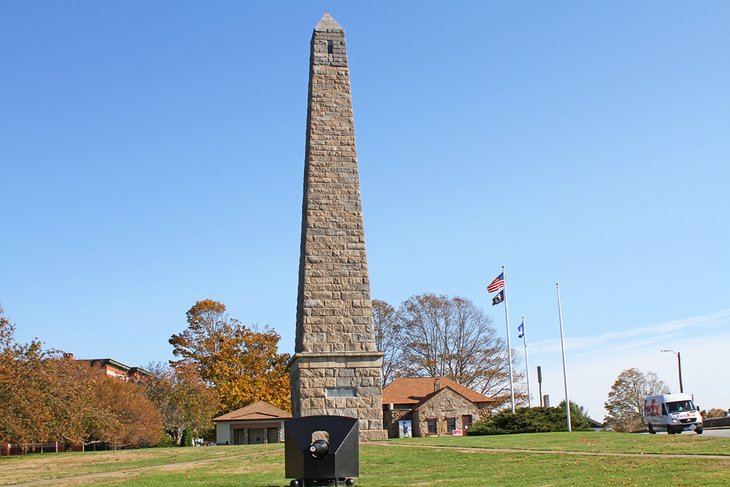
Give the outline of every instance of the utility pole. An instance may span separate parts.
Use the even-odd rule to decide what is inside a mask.
[[[678,371],[679,383],[680,393],[683,393],[682,371],[681,366],[681,356],[680,352],[676,352],[672,350],[664,349],[665,350],[660,350],[660,352],[669,352],[675,354],[677,357],[678,367]]]
[[[568,388],[568,383],[566,363],[564,341],[562,308],[561,304],[559,283],[556,282],[557,298],[560,326],[560,338],[562,354],[562,361],[564,380],[565,406],[566,410],[567,427],[568,433],[572,431],[571,421],[570,402]]]

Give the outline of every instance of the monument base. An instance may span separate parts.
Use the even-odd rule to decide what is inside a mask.
[[[361,442],[373,441],[388,440],[388,431],[384,429],[379,430],[359,431],[359,438]]]
[[[382,396],[382,352],[299,352],[292,357],[289,364],[292,396],[292,417],[327,415],[357,418],[359,422],[360,439],[364,441],[387,439],[387,430],[383,429]]]

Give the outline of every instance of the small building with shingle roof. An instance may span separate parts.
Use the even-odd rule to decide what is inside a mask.
[[[212,419],[216,425],[216,444],[221,445],[239,445],[252,444],[275,443],[284,441],[284,422],[292,417],[290,413],[263,401],[259,401]]]
[[[384,426],[388,431],[389,437],[408,436],[436,436],[465,434],[473,422],[479,421],[495,401],[446,377],[434,378],[418,378],[399,378],[394,380],[383,389]]]

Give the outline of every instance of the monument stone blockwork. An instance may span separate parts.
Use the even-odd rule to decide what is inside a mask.
[[[382,353],[377,351],[374,334],[352,109],[350,83],[344,29],[326,13],[314,29],[311,41],[307,128],[295,353],[290,362],[291,388],[293,416],[332,415],[358,418],[361,439],[384,439],[388,437],[382,423]]]

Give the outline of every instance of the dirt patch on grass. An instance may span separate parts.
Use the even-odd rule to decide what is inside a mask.
[[[72,479],[95,475],[113,475],[123,471],[125,476],[144,468],[162,468],[169,465],[174,470],[183,470],[186,464],[198,464],[202,462],[236,458],[235,466],[252,465],[252,469],[256,468],[255,463],[264,461],[267,455],[281,455],[281,447],[272,446],[265,447],[165,448],[95,452],[54,453],[0,458],[0,486],[6,485],[29,484],[33,482],[49,482],[59,484],[61,479]]]
[[[222,460],[244,456],[244,452],[237,454],[231,454],[198,460],[186,461],[128,468],[104,472],[75,475],[66,475],[53,478],[43,479],[11,484],[11,485],[24,486],[57,485],[61,482],[65,485],[80,485],[95,484],[101,482],[107,482],[116,480],[125,481],[153,470],[168,472],[169,473],[183,471]]]

